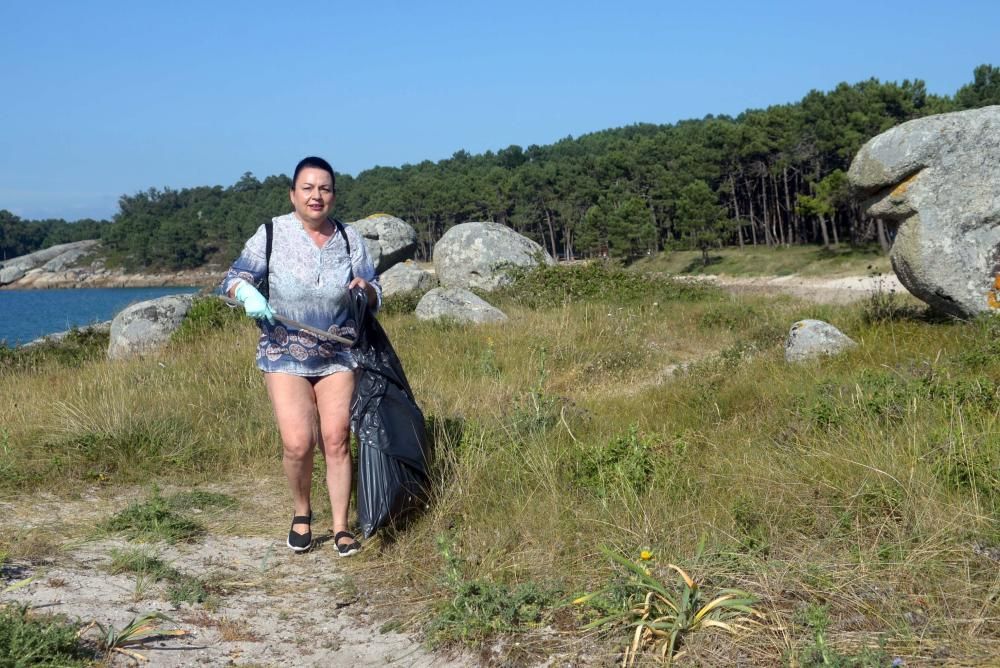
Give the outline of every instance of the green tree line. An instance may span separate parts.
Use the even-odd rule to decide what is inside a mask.
[[[715,116],[664,125],[638,124],[564,139],[547,146],[510,147],[473,156],[462,149],[446,160],[369,169],[355,176],[337,175],[338,216],[349,221],[382,211],[405,219],[418,232],[420,258],[430,258],[434,244],[451,225],[487,219],[504,224],[542,244],[553,256],[565,258],[607,255],[627,260],[668,248],[700,248],[707,258],[708,249],[718,245],[882,242],[886,247],[893,232],[866,218],[848,192],[845,171],[863,142],[899,123],[931,114],[1000,104],[1000,67],[981,65],[974,70],[973,80],[950,97],[928,94],[924,81],[842,83],[829,92],[811,91],[798,102],[747,111],[735,117]],[[120,197],[118,214],[99,233],[113,257],[128,266],[183,268],[231,261],[255,227],[288,208],[288,176],[278,175],[259,180],[248,172],[234,186],[152,190]]]
[[[0,209],[0,262],[58,244],[89,239],[99,239],[108,228],[107,221],[100,221],[92,219],[86,219],[70,222],[62,219],[24,220],[5,209]]]

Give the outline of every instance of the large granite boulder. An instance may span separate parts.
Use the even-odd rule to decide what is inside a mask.
[[[409,262],[402,262],[393,266],[379,276],[379,281],[382,288],[384,297],[411,292],[425,292],[436,286],[437,282],[435,275],[428,271],[424,270]]]
[[[191,306],[195,295],[172,295],[137,303],[124,309],[116,315],[111,324],[109,347],[107,355],[109,359],[123,359],[157,350],[168,342],[172,333],[179,327]]]
[[[512,266],[529,267],[543,263],[554,264],[554,260],[538,244],[503,225],[491,222],[470,222],[454,226],[447,230],[434,247],[433,260],[438,280],[443,287],[472,288],[489,291],[509,282],[506,269]]]
[[[377,213],[351,224],[364,238],[377,272],[381,273],[397,263],[414,257],[417,244],[417,235],[415,230],[401,219],[382,213]]]
[[[807,319],[794,323],[791,327],[785,345],[785,356],[786,362],[802,362],[825,356],[831,356],[856,346],[856,342],[851,339],[834,326],[821,320]]]
[[[477,324],[506,321],[507,317],[504,313],[469,291],[457,288],[434,288],[425,294],[416,307],[415,312],[417,319],[426,320],[446,319],[462,323]]]
[[[939,312],[963,318],[1000,308],[1000,112],[1000,105],[932,116],[906,122],[879,135],[865,144],[854,159],[847,176],[870,216],[880,218],[897,229],[890,256],[896,274],[905,288]]]

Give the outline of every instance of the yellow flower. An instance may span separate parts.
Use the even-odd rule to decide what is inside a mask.
[[[647,561],[652,559],[653,558],[653,554],[648,550],[642,550],[640,554],[640,559],[644,561]]]

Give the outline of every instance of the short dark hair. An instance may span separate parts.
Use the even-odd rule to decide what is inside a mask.
[[[297,165],[294,171],[290,188],[294,189],[299,175],[302,170],[306,168],[314,168],[323,170],[329,173],[331,177],[331,182],[335,191],[335,176],[334,171],[330,164],[322,158],[314,156],[309,156],[302,159]]]

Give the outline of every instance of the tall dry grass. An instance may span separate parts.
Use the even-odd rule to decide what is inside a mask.
[[[616,653],[625,644],[627,632],[581,630],[592,617],[566,602],[624,577],[601,553],[602,544],[630,558],[649,550],[654,570],[675,562],[709,588],[737,587],[757,595],[768,618],[756,634],[729,639],[700,632],[685,639],[685,656],[703,664],[796,662],[805,666],[820,649],[855,666],[900,656],[917,663],[943,657],[974,663],[1000,650],[1000,443],[996,414],[1000,404],[1000,325],[990,320],[966,324],[935,321],[912,307],[873,319],[863,306],[821,306],[783,298],[741,296],[598,271],[570,276],[553,269],[492,297],[511,317],[506,324],[474,327],[419,322],[407,314],[383,317],[436,440],[435,495],[428,510],[402,530],[375,541],[351,567],[379,611],[445,642],[514,633],[522,644],[509,649],[511,660],[556,652]],[[23,487],[167,480],[192,483],[278,472],[278,443],[258,372],[252,367],[253,327],[242,322],[177,343],[155,358],[119,363],[98,362],[0,376],[4,485],[13,499]],[[790,323],[808,316],[832,321],[862,345],[845,355],[797,367],[784,364],[782,342]]]

